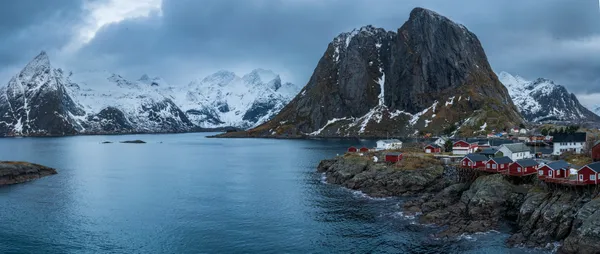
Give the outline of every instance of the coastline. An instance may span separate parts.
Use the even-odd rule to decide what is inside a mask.
[[[466,177],[453,166],[444,165],[442,171],[434,169],[440,165],[427,165],[421,169],[407,168],[403,164],[375,163],[371,158],[382,154],[369,152],[362,156],[355,154],[348,154],[321,161],[316,170],[326,175],[324,180],[328,183],[340,185],[351,190],[359,191],[373,198],[388,197],[408,197],[413,198],[403,203],[402,212],[405,216],[414,216],[419,223],[424,225],[433,224],[440,228],[435,238],[451,239],[467,234],[475,234],[499,229],[501,225],[509,225],[511,229],[506,244],[512,247],[545,248],[556,243],[560,244],[558,253],[595,253],[600,247],[600,204],[600,198],[595,198],[597,192],[592,188],[573,190],[537,181],[537,176],[523,179],[496,174],[476,172]]]

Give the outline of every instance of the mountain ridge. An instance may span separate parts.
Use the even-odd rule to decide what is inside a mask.
[[[407,21],[395,32],[389,31],[369,25],[338,35],[330,42],[307,84],[295,98],[272,120],[246,132],[228,133],[222,137],[362,137],[411,136],[423,131],[438,134],[447,129],[455,129],[457,133],[472,135],[477,131],[496,128],[503,129],[519,124],[523,121],[509,97],[508,92],[493,73],[480,43],[476,36],[464,27],[432,11],[415,7]],[[487,123],[487,118],[503,120]]]
[[[512,99],[515,103],[524,117],[531,122],[547,122],[560,121],[580,123],[591,122],[600,123],[600,117],[590,110],[582,105],[574,94],[569,92],[564,86],[560,85],[549,79],[543,78],[538,78],[532,81],[527,80],[517,75],[513,75],[507,72],[502,71],[498,75],[502,83],[507,87]]]
[[[282,83],[280,77],[269,70],[257,69],[241,77],[235,76],[238,83],[221,85],[209,82],[203,82],[204,88],[193,82],[181,87],[171,86],[160,77],[151,77],[145,74],[136,80],[131,80],[117,74],[106,71],[63,72],[61,68],[53,68],[46,52],[42,51],[4,86],[0,88],[0,136],[55,136],[85,134],[167,133],[187,132],[219,129],[248,128],[267,120],[285,105],[298,89],[292,83]],[[226,98],[231,94],[240,95],[244,98],[230,98],[218,105],[198,98],[211,95],[207,90]],[[237,111],[226,118],[220,113],[229,112],[229,109]],[[237,100],[247,103],[232,105],[232,101]],[[224,74],[220,72],[201,79],[206,81],[211,76]],[[233,86],[229,91],[227,85]]]

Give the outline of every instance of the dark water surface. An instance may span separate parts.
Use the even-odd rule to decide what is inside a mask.
[[[407,218],[401,215],[402,199],[372,199],[334,185],[324,184],[315,169],[319,161],[343,152],[350,145],[360,145],[357,141],[319,140],[206,139],[206,134],[174,134],[168,135],[95,136],[44,138],[0,139],[0,160],[24,160],[57,168],[59,174],[24,184],[0,188],[0,253],[532,253],[532,250],[507,249],[504,244],[507,234],[495,232],[465,236],[454,241],[441,241],[430,237],[437,228],[417,224],[413,218]],[[148,144],[99,144],[104,140],[117,141],[143,139]],[[373,141],[365,141],[366,145],[373,146]]]

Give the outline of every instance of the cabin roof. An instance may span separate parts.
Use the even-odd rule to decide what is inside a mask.
[[[570,167],[570,164],[563,160],[559,160],[561,161],[557,161],[550,163],[546,164],[550,169],[555,170],[561,169],[565,169]]]
[[[589,168],[593,171],[597,173],[600,173],[600,162],[594,162],[596,163],[592,163],[585,166]]]
[[[403,154],[401,153],[387,153],[384,155],[389,156],[399,156]]]
[[[523,167],[527,167],[536,166],[540,164],[536,161],[532,159],[520,159],[522,160],[517,160],[516,163]]]
[[[486,148],[481,151],[483,152],[480,152],[480,154],[485,155],[494,155],[499,152],[499,150],[495,148]]]
[[[506,147],[507,149],[513,153],[524,152],[528,152],[531,150],[523,143],[514,143],[510,144],[503,144],[502,146]]]
[[[509,157],[503,156],[505,157],[491,158],[491,160],[492,160],[498,164],[506,164],[514,162]]]
[[[595,143],[593,146],[594,147],[600,145],[600,140],[596,142]]]
[[[475,162],[487,161],[488,159],[488,158],[480,154],[469,154],[464,157],[467,158],[472,161]]]
[[[554,143],[567,142],[586,142],[586,133],[584,132],[577,132],[579,133],[567,134],[555,134],[553,137],[553,141]]]

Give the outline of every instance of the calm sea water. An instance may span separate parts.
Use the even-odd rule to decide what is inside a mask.
[[[435,240],[430,236],[438,228],[416,224],[414,218],[407,218],[401,214],[402,199],[373,199],[334,185],[324,184],[315,169],[320,160],[343,152],[350,145],[360,145],[360,141],[318,140],[208,139],[205,134],[175,134],[169,135],[95,136],[44,138],[0,139],[0,160],[21,160],[34,162],[57,168],[60,174],[23,184],[0,188],[0,253],[526,253],[534,250],[508,249],[503,245],[508,234],[499,232],[471,235],[452,241]],[[148,144],[99,144],[104,140],[117,141],[143,139]],[[373,141],[365,141],[366,145],[373,146]]]

